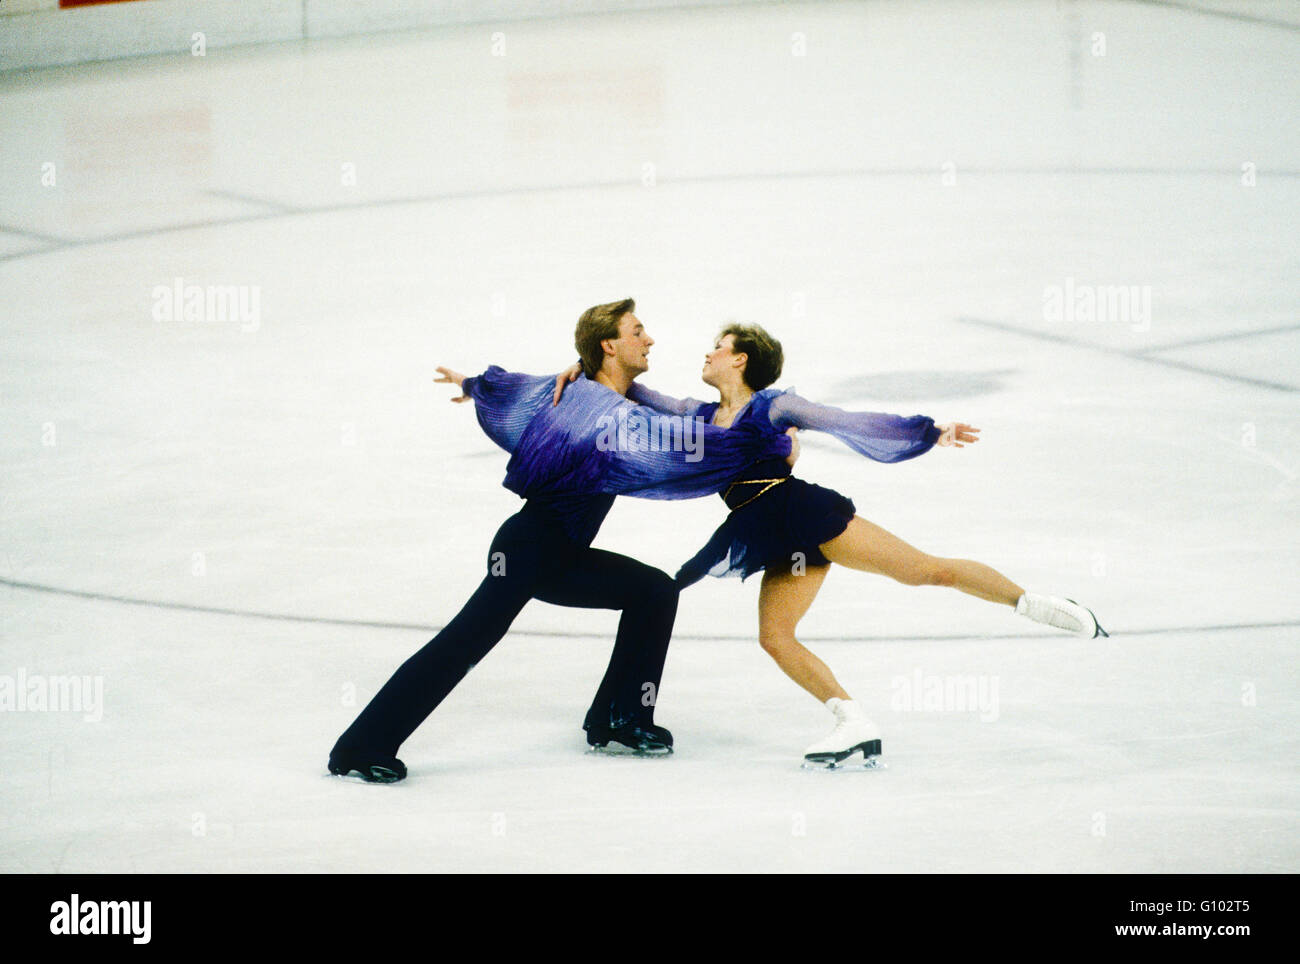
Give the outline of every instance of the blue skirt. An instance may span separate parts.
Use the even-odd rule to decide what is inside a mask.
[[[683,565],[675,576],[680,588],[686,588],[706,575],[746,577],[769,568],[788,570],[801,559],[807,565],[829,565],[819,545],[843,533],[856,513],[853,501],[835,491],[791,477],[732,512],[700,551]]]

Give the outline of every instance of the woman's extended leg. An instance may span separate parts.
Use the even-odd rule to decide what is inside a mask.
[[[888,576],[906,585],[926,585],[949,586],[980,598],[1015,607],[1024,590],[991,567],[971,560],[935,557],[924,553],[885,530],[856,515],[842,534],[818,547],[831,562],[860,570]]]
[[[806,613],[817,594],[829,570],[830,566],[809,566],[801,576],[787,571],[764,571],[759,598],[759,634],[762,647],[792,679],[822,703],[833,697],[845,700],[850,699],[825,663],[799,643],[795,637],[797,624]]]

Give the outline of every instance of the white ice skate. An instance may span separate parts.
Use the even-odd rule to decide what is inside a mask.
[[[1099,624],[1091,611],[1071,600],[1037,593],[1024,593],[1017,602],[1015,612],[1037,622],[1053,626],[1087,638],[1106,637],[1110,636]]]
[[[856,753],[861,753],[863,758],[861,768],[874,769],[880,767],[881,737],[879,728],[867,718],[861,707],[855,701],[832,698],[826,702],[837,722],[832,732],[809,747],[805,752],[803,767],[811,769],[844,769],[843,762]]]

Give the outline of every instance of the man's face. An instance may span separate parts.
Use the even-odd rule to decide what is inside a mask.
[[[619,320],[619,338],[604,343],[613,347],[615,364],[625,371],[636,375],[648,370],[648,352],[654,341],[648,334],[642,324],[632,312],[628,312]]]

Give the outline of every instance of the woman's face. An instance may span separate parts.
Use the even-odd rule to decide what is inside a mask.
[[[706,355],[701,379],[707,384],[717,387],[720,379],[726,379],[728,372],[735,367],[734,335],[726,334],[716,341],[713,350]]]

